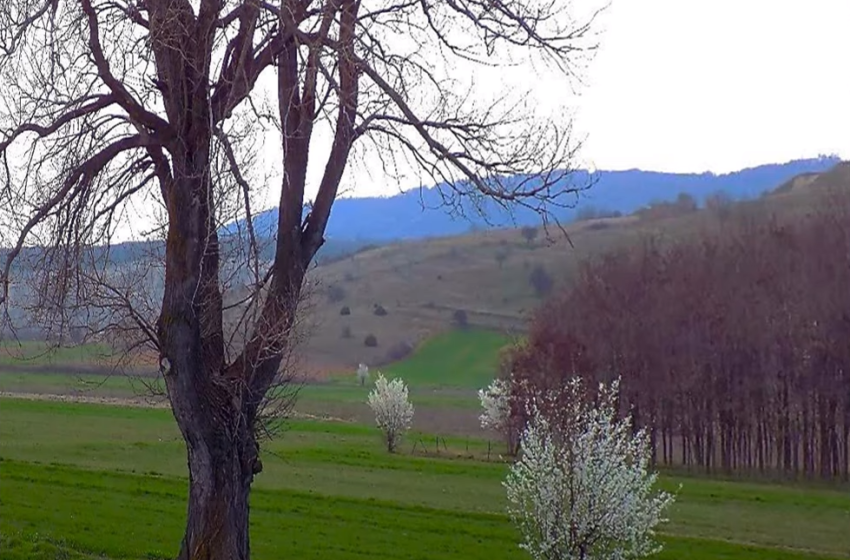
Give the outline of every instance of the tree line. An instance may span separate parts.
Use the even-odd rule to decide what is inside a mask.
[[[742,213],[703,228],[696,234],[673,241],[656,236],[645,237],[638,246],[613,252],[584,264],[574,285],[551,298],[534,316],[528,339],[505,356],[516,392],[557,387],[577,373],[595,382],[622,376],[622,403],[650,433],[654,462],[714,472],[777,473],[823,479],[847,479],[850,468],[850,242],[850,196],[830,192],[807,214],[781,219],[764,211]]]

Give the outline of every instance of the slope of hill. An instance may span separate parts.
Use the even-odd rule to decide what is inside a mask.
[[[671,239],[692,233],[722,218],[716,209],[679,213],[655,218],[648,214],[576,222],[565,226],[568,240],[556,228],[529,241],[519,229],[492,229],[469,234],[403,241],[370,249],[358,240],[337,244],[311,273],[312,294],[306,322],[311,339],[300,350],[309,367],[327,370],[352,370],[360,361],[374,365],[391,363],[410,353],[420,340],[458,325],[455,314],[462,311],[471,326],[510,332],[522,332],[527,314],[541,303],[547,290],[569,282],[581,260],[640,241],[646,234],[659,233]],[[850,163],[841,163],[820,174],[807,169],[798,179],[784,178],[769,187],[787,183],[791,188],[778,188],[754,200],[737,203],[723,211],[768,211],[787,215],[806,211],[824,201],[817,195],[842,186],[850,189]],[[153,247],[142,244],[127,244],[121,257],[132,260],[134,255],[148,253]],[[437,210],[427,216],[439,225],[445,214]],[[365,338],[370,334],[375,336],[376,346],[365,346]],[[345,217],[335,216],[332,222],[345,224]],[[682,189],[669,185],[666,192],[677,193]],[[825,160],[810,160],[808,165],[822,165]]]
[[[471,325],[513,332],[522,331],[526,315],[543,301],[533,286],[531,276],[542,269],[557,285],[568,283],[581,261],[615,248],[637,243],[651,233],[669,239],[695,234],[705,227],[716,227],[723,216],[719,211],[700,210],[662,219],[642,219],[632,216],[578,222],[565,227],[569,240],[553,229],[549,240],[543,236],[529,243],[518,229],[501,229],[458,236],[399,242],[359,253],[316,268],[312,276],[315,286],[311,316],[314,327],[306,352],[308,361],[336,368],[353,368],[360,361],[378,365],[404,354],[405,348],[430,335],[453,328],[456,310],[463,310]],[[827,172],[806,178],[807,185],[735,204],[725,211],[775,214],[781,219],[793,219],[795,214],[813,211],[818,205],[832,203],[820,196],[838,187],[850,191],[850,164],[844,163]],[[377,347],[365,347],[363,338],[374,333],[378,342]],[[376,304],[386,309],[386,315],[375,315]],[[350,308],[350,314],[340,315],[343,306]]]
[[[630,213],[656,200],[674,200],[679,193],[687,193],[700,202],[713,193],[723,191],[734,200],[752,199],[800,174],[822,172],[839,162],[838,158],[830,156],[760,166],[726,174],[676,174],[637,170],[613,171],[598,171],[591,176],[585,171],[578,171],[565,180],[574,185],[593,185],[581,194],[576,208],[566,209],[558,213],[558,218],[565,222],[572,221],[581,209],[591,206],[613,212]],[[442,185],[414,190],[393,196],[380,198],[344,198],[335,203],[327,234],[328,240],[359,239],[382,241],[463,234],[475,229],[514,227],[539,223],[539,216],[529,209],[516,208],[512,214],[492,203],[483,203],[486,220],[469,204],[464,205],[464,217],[453,217],[443,208]],[[276,209],[257,214],[255,221],[257,231],[273,231],[276,218]],[[573,197],[562,202],[576,202]]]

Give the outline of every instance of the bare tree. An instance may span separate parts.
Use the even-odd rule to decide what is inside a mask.
[[[388,174],[412,167],[444,186],[445,204],[462,211],[464,200],[526,206],[549,218],[552,208],[573,203],[578,186],[569,180],[579,143],[572,137],[570,123],[540,120],[529,106],[506,97],[481,102],[459,76],[475,76],[479,67],[526,62],[546,62],[573,78],[596,47],[592,25],[599,11],[577,15],[570,3],[553,0],[278,0],[22,0],[0,4],[0,193],[4,253],[2,302],[8,311],[20,300],[39,295],[39,302],[62,317],[67,309],[101,298],[122,315],[97,317],[97,325],[133,329],[157,353],[171,408],[187,445],[190,482],[187,527],[178,557],[182,559],[248,559],[248,498],[252,480],[262,469],[257,435],[266,397],[281,380],[280,366],[290,350],[307,270],[319,247],[348,162],[358,152],[379,161]],[[96,247],[111,246],[120,232],[163,241],[159,264],[142,276],[161,285],[161,303],[143,313],[119,278],[124,271]],[[252,211],[263,183],[257,140],[276,130],[280,140],[278,219],[273,232],[255,231]],[[316,185],[308,184],[308,159],[326,149],[324,170]],[[274,84],[276,103],[267,102],[262,83]],[[32,281],[33,290],[17,290],[18,274]],[[270,250],[262,251],[262,239],[273,239]],[[28,254],[44,265],[33,271]],[[314,185],[318,190],[312,202],[305,194]]]

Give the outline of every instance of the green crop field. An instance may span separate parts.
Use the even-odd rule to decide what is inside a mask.
[[[507,336],[498,331],[477,330],[455,330],[442,333],[424,342],[411,357],[386,369],[387,376],[399,376],[412,386],[434,386],[457,387],[476,389],[487,386],[498,371],[499,350],[511,341]]]
[[[401,376],[409,385],[411,400],[416,408],[424,429],[445,434],[466,434],[478,430],[479,405],[476,390],[487,385],[498,371],[498,351],[511,340],[505,335],[492,331],[472,329],[461,331],[448,331],[426,341],[407,359],[382,368],[373,368],[372,378],[381,370],[389,377]],[[118,374],[79,373],[74,358],[87,356],[90,351],[77,350],[77,354],[55,353],[48,367],[41,371],[20,370],[21,360],[11,361],[5,371],[0,361],[0,392],[71,396],[77,399],[131,399],[133,404],[145,403],[152,380]],[[297,412],[371,423],[371,413],[366,404],[369,388],[358,386],[353,371],[333,377],[329,382],[309,382],[299,388]],[[160,392],[164,389],[161,382],[153,383]]]
[[[397,456],[385,453],[376,429],[362,423],[293,421],[279,437],[265,445],[264,472],[258,476],[252,498],[252,547],[255,558],[458,558],[519,559],[527,557],[517,546],[517,535],[504,514],[502,481],[508,467],[498,461],[486,461],[486,441],[474,438],[448,438],[437,456],[432,436],[412,433]],[[183,444],[168,410],[37,401],[0,398],[0,556],[4,559],[167,559],[175,556],[185,515],[186,477]],[[666,547],[660,559],[757,559],[850,558],[850,492],[845,488],[821,488],[720,481],[691,477],[664,477],[661,485],[680,494],[661,535]],[[412,453],[414,443],[426,443]]]
[[[113,357],[114,353],[106,344],[89,344],[67,347],[54,347],[42,342],[23,341],[19,342],[7,341],[0,341],[0,365],[38,366],[58,364],[93,365],[105,362]]]

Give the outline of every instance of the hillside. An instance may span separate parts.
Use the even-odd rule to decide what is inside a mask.
[[[299,350],[306,367],[323,371],[352,370],[361,360],[373,366],[394,362],[410,353],[418,342],[431,335],[457,326],[454,314],[461,313],[471,326],[521,333],[528,313],[543,302],[543,293],[537,293],[530,280],[533,274],[545,293],[547,278],[556,284],[568,283],[581,260],[639,241],[646,235],[657,233],[673,238],[692,233],[723,218],[720,213],[734,211],[765,211],[786,214],[805,210],[820,201],[818,193],[850,184],[850,164],[844,162],[821,174],[805,168],[801,176],[786,177],[761,190],[762,197],[709,210],[692,211],[696,197],[684,211],[677,203],[657,204],[639,214],[574,222],[565,226],[566,238],[555,226],[528,241],[517,228],[492,229],[459,235],[406,240],[380,246],[370,245],[364,240],[331,240],[311,275],[310,301],[304,316],[309,342]],[[162,249],[149,244],[129,243],[111,250],[111,258],[118,263],[132,261],[135,256]],[[791,164],[746,172],[768,177],[778,169],[792,170]],[[43,336],[39,329],[19,328],[18,336]],[[364,338],[371,333],[378,339],[375,347],[364,346]],[[669,185],[669,196],[657,198],[670,201],[679,190]],[[433,214],[437,225],[445,214],[441,209]],[[376,306],[381,306],[387,314],[375,315]],[[827,160],[809,160],[808,166],[820,164]],[[341,315],[342,306],[348,307],[351,314]],[[331,222],[345,222],[338,215]]]
[[[619,171],[600,170],[591,174],[585,171],[576,171],[563,181],[573,186],[590,187],[581,193],[578,200],[571,195],[560,201],[578,205],[556,212],[558,219],[566,223],[574,220],[583,209],[592,208],[628,214],[657,200],[674,200],[679,193],[689,194],[700,204],[710,195],[722,191],[734,200],[752,199],[799,175],[823,172],[839,162],[834,156],[791,161],[781,164],[768,164],[725,174],[701,173],[664,173],[634,169]],[[335,203],[326,236],[332,244],[347,240],[368,240],[375,242],[464,234],[472,230],[523,226],[539,223],[539,216],[529,209],[515,208],[512,214],[492,203],[483,203],[486,219],[469,203],[463,207],[463,217],[451,216],[444,207],[441,192],[447,188],[444,184],[428,188],[415,189],[393,196],[378,198],[342,198]],[[255,222],[256,231],[272,231],[276,222],[276,208],[256,215]]]
[[[355,254],[315,269],[311,311],[312,339],[305,349],[307,361],[331,368],[353,368],[360,360],[376,365],[389,360],[387,352],[398,353],[405,343],[415,343],[427,336],[453,327],[453,315],[456,310],[464,310],[471,325],[515,332],[523,330],[526,314],[544,301],[535,292],[528,279],[536,267],[542,267],[559,284],[568,283],[581,261],[615,248],[638,242],[647,235],[656,234],[669,239],[696,234],[704,227],[717,227],[723,217],[719,210],[700,210],[662,219],[641,219],[635,216],[593,220],[571,224],[565,228],[568,238],[553,228],[529,244],[518,229],[505,229],[424,240],[400,242]],[[723,211],[775,215],[781,219],[792,219],[796,213],[812,211],[820,204],[832,203],[823,196],[837,189],[850,189],[850,164],[844,162],[827,172],[807,177],[806,185],[767,194],[756,200],[736,203]],[[370,333],[377,336],[378,347],[364,347],[364,337]],[[375,304],[383,306],[388,313],[384,316],[374,315]],[[339,315],[343,306],[350,307],[351,315]],[[350,329],[350,338],[344,337],[343,330]],[[331,291],[339,301],[331,301]]]

